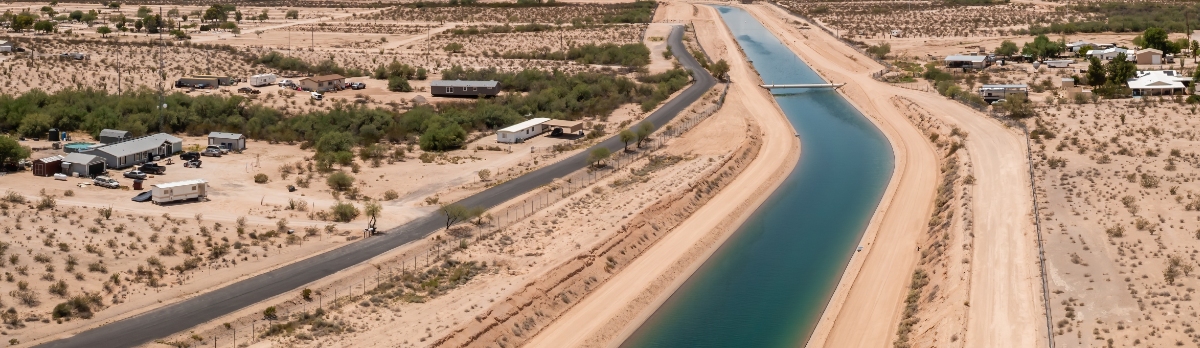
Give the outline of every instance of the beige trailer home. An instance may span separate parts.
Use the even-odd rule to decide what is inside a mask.
[[[207,195],[207,181],[200,179],[190,180],[151,185],[152,197],[153,204],[162,204],[179,201],[194,199],[204,199]]]

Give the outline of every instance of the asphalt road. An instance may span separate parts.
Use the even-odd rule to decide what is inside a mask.
[[[73,336],[42,344],[36,347],[60,347],[113,348],[137,346],[176,333],[298,288],[347,268],[354,266],[405,244],[421,239],[443,227],[442,217],[434,213],[389,230],[384,234],[353,243],[180,302],[80,333]],[[584,167],[590,149],[556,163],[491,188],[460,201],[461,205],[490,207],[500,204]],[[669,121],[698,99],[716,83],[715,79],[701,67],[682,43],[682,27],[676,26],[669,37],[669,47],[685,68],[693,71],[694,83],[647,118],[657,128]],[[605,147],[614,152],[623,147],[616,135],[592,147]]]

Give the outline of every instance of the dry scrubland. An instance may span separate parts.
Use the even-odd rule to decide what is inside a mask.
[[[1200,247],[1200,161],[1196,107],[1172,98],[1146,98],[1138,99],[1105,100],[1094,104],[1059,104],[1043,106],[1034,124],[1035,162],[1043,211],[1043,224],[1047,238],[1047,260],[1056,343],[1062,346],[1163,346],[1196,345],[1196,328],[1195,288],[1200,285],[1194,268]]]
[[[1065,11],[1057,7],[1024,3],[1016,3],[979,6],[956,5],[945,1],[860,1],[838,2],[785,0],[779,3],[782,7],[815,20],[827,27],[839,30],[842,37],[859,40],[891,36],[891,30],[900,30],[903,37],[931,38],[936,37],[983,37],[1008,35],[1028,29],[1030,25],[1063,22],[1088,18],[1082,14]]]

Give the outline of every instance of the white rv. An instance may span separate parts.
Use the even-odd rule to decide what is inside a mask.
[[[254,75],[250,77],[249,82],[252,86],[256,87],[260,87],[269,85],[274,84],[277,78],[276,74],[260,74],[258,75]]]
[[[189,180],[159,184],[151,186],[152,198],[152,202],[156,204],[161,204],[178,201],[194,199],[202,199],[207,197],[207,181],[200,179]]]

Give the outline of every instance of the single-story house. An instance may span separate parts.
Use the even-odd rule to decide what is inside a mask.
[[[1060,87],[1062,88],[1066,88],[1073,87],[1074,85],[1074,78],[1065,77],[1060,79]]]
[[[1110,48],[1099,50],[1092,50],[1087,53],[1089,57],[1095,56],[1102,60],[1111,60],[1117,57],[1118,54],[1124,53],[1127,55],[1127,59],[1132,60],[1134,58],[1129,56],[1130,50],[1118,47],[1110,47]]]
[[[547,130],[544,123],[551,120],[548,118],[534,118],[529,120],[507,127],[497,131],[497,141],[501,143],[515,143],[524,141],[526,139],[539,135]]]
[[[1137,64],[1163,64],[1163,51],[1151,48],[1150,48],[1146,49],[1139,50],[1134,54]]]
[[[63,156],[59,155],[42,158],[32,161],[32,168],[34,176],[51,176],[61,172]]]
[[[1137,71],[1136,77],[1128,80],[1127,84],[1134,96],[1163,95],[1170,95],[1180,93],[1186,93],[1188,87],[1193,82],[1193,78],[1184,76],[1177,71],[1171,70],[1164,70],[1160,71]]]
[[[562,133],[567,134],[581,132],[583,128],[583,122],[579,121],[559,120],[552,119],[543,123],[547,130],[548,131],[554,131],[560,128]]]
[[[345,85],[345,77],[337,74],[331,74],[329,75],[322,75],[305,78],[299,80],[298,85],[305,90],[319,92],[324,92],[329,90],[342,89]]]
[[[182,151],[182,139],[163,133],[136,138],[119,143],[107,145],[89,150],[87,154],[98,156],[104,160],[109,168],[124,168],[155,160],[155,156],[165,157]]]
[[[492,97],[498,95],[500,91],[500,86],[498,81],[473,81],[451,80],[436,80],[431,82],[431,93],[433,96],[446,97]]]
[[[979,69],[983,69],[989,66],[991,62],[990,58],[988,56],[980,55],[950,55],[943,60],[948,68]]]
[[[61,163],[61,172],[66,175],[80,177],[91,177],[101,175],[108,169],[104,159],[93,155],[81,153],[70,153],[64,157]]]
[[[1091,46],[1092,50],[1101,50],[1113,47],[1115,47],[1115,44],[1109,43],[1093,43],[1082,41],[1076,41],[1078,42],[1067,43],[1066,48],[1071,52],[1079,52],[1082,48],[1087,46]]]
[[[13,52],[15,49],[15,43],[8,41],[4,40],[0,40],[0,52]]]
[[[979,94],[985,101],[990,103],[1005,98],[1010,95],[1017,94],[1028,96],[1028,86],[1024,84],[1009,84],[1005,85],[997,84],[992,85],[982,85],[979,90]]]
[[[107,129],[103,129],[100,133],[99,137],[99,141],[103,144],[112,144],[121,142],[129,139],[130,135],[128,131],[121,130]]]
[[[223,145],[231,151],[243,151],[246,147],[246,138],[244,135],[235,133],[215,132],[211,132],[208,137],[208,145],[215,145],[219,146]]]

